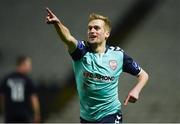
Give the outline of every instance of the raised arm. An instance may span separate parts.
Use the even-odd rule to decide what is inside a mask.
[[[70,53],[72,53],[76,48],[78,42],[77,41],[71,34],[68,28],[61,23],[61,22],[53,12],[48,8],[46,8],[48,14],[46,18],[47,23],[49,24],[53,24],[59,36],[62,40],[67,46]]]

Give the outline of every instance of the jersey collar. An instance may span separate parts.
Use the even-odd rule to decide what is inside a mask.
[[[86,42],[87,50],[92,53],[94,53],[94,52],[91,48],[89,44]],[[106,45],[106,48],[104,53],[108,53],[107,52],[109,48],[109,45]]]

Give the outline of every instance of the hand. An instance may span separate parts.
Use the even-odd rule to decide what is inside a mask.
[[[48,15],[46,17],[46,23],[49,24],[60,23],[59,19],[58,19],[54,13],[47,7],[46,9],[48,13]]]
[[[134,89],[130,91],[124,103],[125,106],[127,106],[128,102],[133,103],[134,103],[138,100],[139,96],[139,92],[135,89]]]
[[[40,115],[38,114],[39,115],[35,115],[34,118],[34,123],[40,123],[41,121]]]

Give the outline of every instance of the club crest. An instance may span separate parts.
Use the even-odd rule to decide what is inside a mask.
[[[113,70],[115,70],[117,67],[117,61],[115,60],[110,60],[109,63],[110,68]]]

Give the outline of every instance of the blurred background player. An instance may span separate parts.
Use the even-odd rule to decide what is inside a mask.
[[[25,122],[40,122],[40,110],[38,97],[36,93],[35,87],[32,80],[28,77],[28,73],[31,71],[32,67],[32,62],[30,57],[26,56],[21,56],[17,58],[17,66],[16,71],[11,73],[3,78],[0,85],[0,90],[2,101],[4,101],[5,123],[6,122],[7,123],[18,122],[16,123]]]
[[[54,24],[56,30],[60,37],[67,46],[70,54],[73,60],[73,64],[77,86],[78,93],[80,101],[80,121],[83,123],[118,123],[122,122],[121,104],[118,98],[118,81],[119,77],[122,72],[126,72],[131,74],[137,77],[138,81],[134,87],[129,93],[125,101],[124,105],[128,105],[128,102],[134,103],[139,98],[139,94],[146,83],[148,79],[148,74],[129,56],[122,50],[118,47],[107,46],[106,43],[107,40],[110,35],[111,27],[110,22],[108,18],[101,15],[95,14],[91,14],[89,18],[87,35],[88,33],[88,41],[79,41],[74,38],[71,34],[67,27],[65,27],[52,11],[47,8],[48,15],[46,18],[48,24]]]

